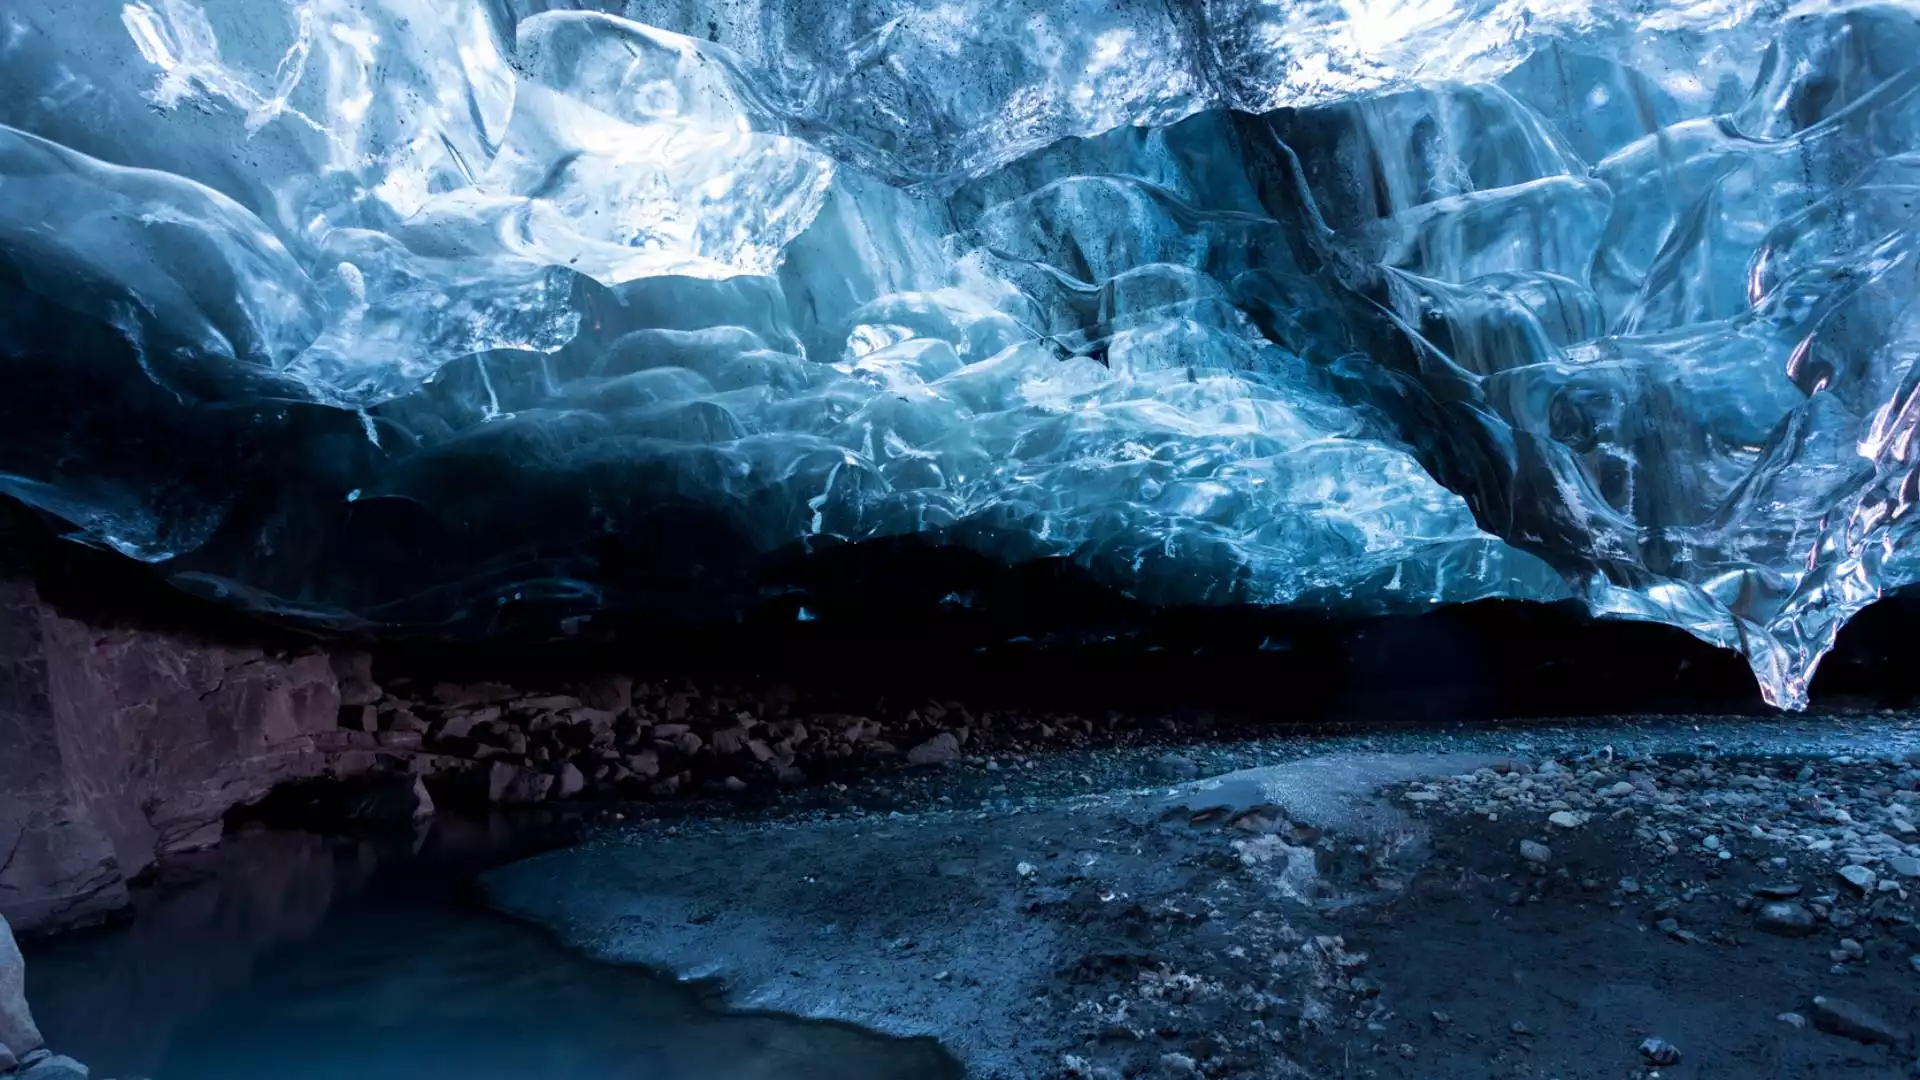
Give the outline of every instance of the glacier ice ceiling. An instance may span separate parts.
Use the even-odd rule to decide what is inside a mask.
[[[190,588],[330,625],[451,626],[532,596],[587,614],[653,581],[696,592],[720,564],[809,545],[918,534],[1011,561],[1064,555],[1149,602],[1337,605],[1384,611],[1495,596],[1581,600],[1599,614],[1668,623],[1747,656],[1769,701],[1794,708],[1843,621],[1888,589],[1920,580],[1911,547],[1920,397],[1920,7],[1729,0],[1598,6],[1577,0],[644,0],[585,11],[518,0],[12,0],[0,8],[0,489]]]

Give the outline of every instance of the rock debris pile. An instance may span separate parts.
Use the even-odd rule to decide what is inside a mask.
[[[1020,768],[1031,750],[1131,744],[1151,732],[1135,718],[1109,711],[1097,716],[1058,711],[976,709],[953,700],[911,702],[816,700],[790,687],[754,688],[711,686],[607,676],[538,691],[495,682],[375,681],[368,657],[350,654],[335,659],[341,685],[340,741],[344,773],[431,778],[436,789],[499,805],[581,799],[655,800],[695,794],[724,794],[818,782],[886,768],[965,762]],[[416,812],[431,799],[421,790],[404,808]]]

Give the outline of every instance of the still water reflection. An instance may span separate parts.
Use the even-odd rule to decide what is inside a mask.
[[[51,1044],[91,1065],[96,1077],[143,1075],[158,1080],[743,1080],[944,1080],[960,1070],[932,1041],[895,1039],[836,1024],[723,1012],[707,1007],[692,988],[639,971],[589,962],[553,944],[539,932],[468,903],[464,886],[478,871],[539,845],[524,826],[443,819],[416,834],[349,840],[282,831],[246,834],[172,872],[173,880],[148,891],[130,925],[38,943],[28,950],[29,993]]]

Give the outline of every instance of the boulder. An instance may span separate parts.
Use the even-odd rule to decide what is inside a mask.
[[[595,680],[580,688],[578,695],[582,702],[589,707],[617,715],[628,711],[632,706],[633,682],[628,676],[613,676]]]
[[[1817,933],[1819,923],[1813,912],[1802,904],[1792,901],[1776,901],[1760,905],[1755,916],[1756,928],[1767,933],[1784,937],[1806,937]]]
[[[44,1041],[34,1021],[25,996],[25,964],[6,919],[0,916],[0,1045],[11,1055],[23,1057],[41,1048]]]
[[[558,780],[558,797],[562,799],[570,799],[580,794],[586,786],[585,778],[579,769],[572,763],[562,765]]]
[[[1829,996],[1820,996],[1813,999],[1811,1015],[1814,1026],[1822,1031],[1866,1044],[1900,1045],[1906,1037],[1875,1011],[1847,999]]]
[[[487,775],[487,796],[489,802],[500,804],[522,804],[544,801],[556,783],[555,775],[496,760],[489,767]]]
[[[443,720],[434,735],[436,739],[471,739],[476,729],[493,722],[501,717],[501,709],[497,706],[486,706],[450,714]]]
[[[908,750],[907,759],[910,764],[923,765],[945,763],[959,760],[963,755],[957,737],[949,732],[942,732]]]
[[[486,768],[486,798],[489,803],[499,803],[506,800],[508,790],[517,779],[521,771],[518,767],[502,761],[494,761]]]
[[[391,710],[386,717],[384,725],[387,730],[396,732],[425,734],[429,729],[429,724],[410,709],[402,707]]]
[[[340,652],[332,655],[331,662],[340,690],[342,706],[350,709],[377,703],[384,695],[384,690],[372,680],[372,656],[365,652]]]
[[[555,695],[530,696],[517,699],[511,702],[511,708],[517,711],[528,713],[559,712],[582,707],[582,702],[576,697],[569,695]]]

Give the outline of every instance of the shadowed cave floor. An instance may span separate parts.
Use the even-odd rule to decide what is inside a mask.
[[[142,1067],[156,1080],[275,1076],[750,1078],[755,1076],[942,1077],[961,1068],[922,1036],[935,1036],[976,1077],[1895,1077],[1912,1075],[1920,1000],[1909,870],[1917,874],[1920,721],[1902,712],[1770,720],[1652,717],[1368,732],[1033,755],[1030,767],[958,764],[869,776],[748,810],[728,801],[584,810],[581,841],[483,874],[484,897],[531,927],[477,909],[457,887],[518,841],[429,839],[412,885],[367,889],[339,870],[372,859],[361,844],[315,840],[273,889],[280,915],[260,913],[262,875],[246,847],[283,838],[238,836],[195,889],[157,890],[131,927],[39,945],[30,956],[37,1002],[56,1041],[107,1077]],[[1657,1065],[1638,1048],[1654,1036],[1680,1049],[1678,1065]],[[216,985],[187,989],[142,971],[195,970]],[[676,987],[624,963],[701,981]]]
[[[737,1003],[941,1037],[977,1076],[1448,1077],[1889,1077],[1910,1075],[1920,991],[1907,871],[1917,872],[1907,807],[1920,776],[1906,761],[1920,734],[1909,715],[1878,714],[1720,723],[1676,715],[1436,732],[1408,731],[1067,757],[1018,771],[957,767],[851,786],[846,807],[750,822],[620,823],[583,844],[493,872],[484,884],[496,905],[546,925],[587,954],[716,979]],[[1760,926],[1761,886],[1791,891],[1806,935],[1783,937]],[[1680,1047],[1680,1064],[1661,1066],[1638,1049],[1650,1037]],[[1838,874],[1849,863],[1871,867],[1865,891]],[[1520,841],[1545,844],[1544,859],[1528,859]]]

